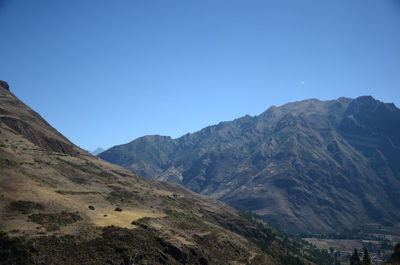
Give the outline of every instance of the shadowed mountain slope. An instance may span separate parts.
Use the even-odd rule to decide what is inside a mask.
[[[400,136],[400,110],[393,104],[382,103],[369,96],[363,96],[355,99],[343,98],[327,101],[312,99],[286,104],[280,107],[273,106],[258,116],[247,116],[228,122],[222,122],[176,139],[157,135],[141,137],[127,144],[116,146],[105,151],[99,157],[110,162],[129,168],[144,176],[178,183],[196,192],[214,197],[236,207],[256,212],[269,222],[289,232],[336,232],[346,228],[366,226],[383,226],[392,228],[400,223]]]
[[[54,129],[35,112],[20,101],[10,92],[5,82],[0,82],[0,232],[0,259],[2,264],[286,264],[292,262],[310,263],[313,259],[317,264],[321,253],[300,241],[292,239],[285,240],[270,227],[241,217],[237,212],[225,204],[194,193],[174,184],[143,178],[129,170],[109,163],[93,156],[74,145]]]

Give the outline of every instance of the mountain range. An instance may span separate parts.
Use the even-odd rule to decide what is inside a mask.
[[[251,215],[241,213],[223,203],[192,192],[175,184],[144,178],[125,168],[111,164],[92,155],[76,146],[47,123],[41,116],[19,100],[10,90],[6,82],[0,81],[0,258],[1,264],[200,264],[319,264],[322,259],[328,265],[331,260],[327,252],[321,252],[305,242],[286,236],[267,224],[257,220]]]
[[[336,233],[345,229],[372,228],[382,228],[399,232],[400,209],[400,111],[394,104],[381,102],[370,96],[362,96],[354,99],[341,97],[335,100],[322,101],[313,99],[290,103],[278,107],[274,106],[257,116],[245,116],[232,121],[222,122],[176,139],[166,136],[153,135],[141,137],[129,143],[115,146],[97,156],[112,163],[126,167],[146,177],[180,184],[195,192],[215,198],[237,208],[255,212],[268,222],[290,233]]]

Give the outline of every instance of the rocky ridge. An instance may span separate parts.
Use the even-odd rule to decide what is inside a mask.
[[[345,229],[382,227],[396,231],[400,218],[400,137],[400,111],[393,103],[383,103],[369,96],[363,96],[355,99],[343,98],[326,101],[312,99],[291,103],[278,107],[273,106],[258,116],[247,116],[228,122],[222,122],[176,139],[155,135],[141,137],[129,143],[113,147],[102,153],[99,157],[110,162],[126,167],[144,176],[180,184],[194,191],[223,201],[237,208],[254,211],[269,222],[287,231],[294,233],[326,233],[337,232]]]

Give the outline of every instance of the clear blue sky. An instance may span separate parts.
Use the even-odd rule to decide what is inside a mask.
[[[106,148],[129,141],[147,134],[158,134],[176,137],[225,120],[231,120],[247,114],[257,115],[271,106],[308,98],[333,99],[342,96],[352,97],[371,95],[380,100],[400,105],[400,0],[274,0],[140,0],[135,1],[63,0],[0,0],[0,79],[6,80],[15,94],[38,112],[62,133],[82,148],[92,150],[99,146]]]

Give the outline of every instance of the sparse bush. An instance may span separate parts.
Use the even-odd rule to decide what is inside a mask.
[[[63,226],[74,223],[82,219],[80,216],[74,213],[64,212],[59,213],[45,214],[41,213],[37,214],[33,214],[27,217],[33,222],[39,224],[45,227],[48,231],[52,231],[57,230],[62,226]]]
[[[9,238],[7,234],[3,232],[0,232],[0,263],[5,265],[12,264],[32,264],[31,258],[30,247],[25,242],[18,238]]]
[[[27,201],[20,200],[18,201],[14,201],[9,204],[8,208],[10,211],[19,212],[23,214],[27,214],[30,213],[35,210],[43,210],[44,208],[44,206],[38,203]]]

